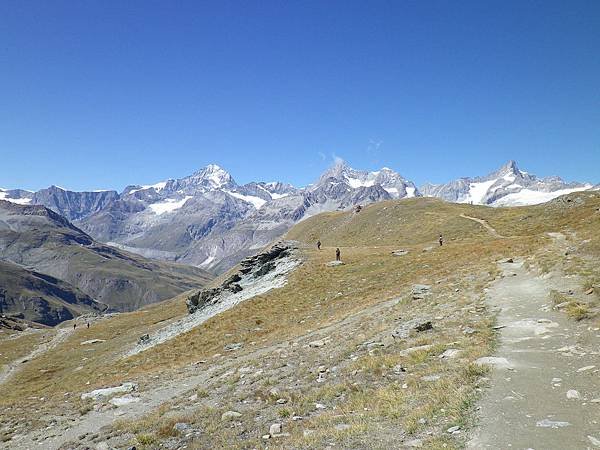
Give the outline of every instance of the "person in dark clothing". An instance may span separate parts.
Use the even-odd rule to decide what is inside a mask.
[[[339,248],[336,248],[336,261],[341,261],[341,253]]]
[[[89,322],[86,324],[88,329],[89,329],[90,325]]]
[[[73,328],[75,331],[76,327],[76,323],[73,324]]]
[[[320,240],[317,241],[317,247],[319,251],[321,249],[321,245],[322,245]]]
[[[439,245],[442,246],[443,244],[443,237],[441,233],[439,236]]]

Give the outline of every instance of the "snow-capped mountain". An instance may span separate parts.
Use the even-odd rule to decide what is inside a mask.
[[[567,184],[558,177],[540,179],[518,168],[514,161],[510,161],[498,170],[485,177],[463,178],[441,185],[425,185],[420,189],[388,167],[372,172],[355,170],[340,160],[319,177],[315,183],[303,188],[280,182],[255,182],[239,185],[229,173],[213,163],[187,177],[166,180],[150,185],[127,186],[120,194],[115,191],[74,192],[55,186],[35,192],[20,190],[0,190],[0,199],[22,204],[41,204],[66,217],[95,239],[147,257],[180,262],[219,272],[223,271],[285,233],[291,226],[309,216],[323,212],[344,209],[384,200],[415,197],[423,195],[439,197],[449,201],[493,205],[512,205],[540,203],[569,192],[593,187],[578,183]]]
[[[390,169],[385,167],[378,171],[371,172],[356,170],[349,167],[344,161],[338,161],[335,165],[324,173],[313,188],[315,190],[324,185],[331,183],[342,183],[351,189],[369,188],[379,186],[389,194],[390,198],[401,198],[419,196],[417,188],[412,182],[405,179],[399,174]]]
[[[223,270],[249,254],[280,236],[299,220],[321,212],[348,208],[359,204],[420,195],[414,184],[387,167],[375,172],[358,171],[340,161],[318,178],[316,183],[305,188],[298,188],[282,182],[255,182],[239,185],[228,172],[217,165],[211,164],[187,177],[166,180],[149,185],[129,185],[120,194],[114,191],[74,192],[55,186],[37,192],[0,190],[0,197],[18,203],[42,204],[71,220],[79,227],[97,239],[145,256]]]
[[[546,202],[561,195],[592,188],[592,184],[574,183],[567,183],[559,177],[538,178],[534,175],[519,169],[515,161],[511,160],[499,169],[484,177],[468,178],[463,178],[439,185],[427,184],[421,187],[420,191],[425,196],[437,197],[453,202],[479,204],[495,206],[513,206],[537,204]]]

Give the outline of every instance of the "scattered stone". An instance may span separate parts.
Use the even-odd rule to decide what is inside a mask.
[[[186,431],[190,429],[190,425],[187,423],[181,422],[177,422],[173,427],[174,430],[181,433]]]
[[[503,357],[483,357],[476,360],[474,364],[481,365],[490,365],[502,368],[506,368],[510,367],[510,365],[507,359]]]
[[[462,352],[462,350],[456,349],[451,349],[453,348],[445,350],[439,357],[441,359],[452,359],[458,357]]]
[[[330,267],[334,267],[344,265],[346,264],[342,261],[331,261],[327,263],[326,262],[326,266]]]
[[[429,376],[425,376],[421,377],[421,380],[427,382],[431,382],[439,380],[442,377],[439,375],[427,375]]]
[[[433,250],[434,248],[433,246],[429,246],[422,249],[424,250],[421,251],[425,252],[428,252]]]
[[[319,348],[324,346],[325,344],[324,340],[316,340],[309,343],[309,347],[314,348]]]
[[[91,339],[93,340],[88,340],[81,342],[81,345],[90,345],[98,343],[104,342],[107,340],[99,339]]]
[[[269,434],[265,434],[267,435],[263,435],[262,438],[263,440],[267,440],[271,438],[271,435]]]
[[[242,348],[243,347],[243,343],[232,343],[225,345],[224,350],[229,352],[238,350]]]
[[[428,285],[418,284],[414,284],[412,287],[412,297],[414,300],[418,300],[423,299],[427,296],[431,294],[430,290],[432,286]]]
[[[385,346],[383,342],[377,341],[375,342],[370,342],[366,343],[367,350],[368,349],[372,349],[378,347],[383,347]]]
[[[536,425],[537,427],[546,428],[555,428],[553,429],[565,427],[572,425],[568,422],[562,421],[553,421],[548,419],[544,419],[537,422],[536,421]]]
[[[464,334],[469,335],[476,333],[476,330],[468,326],[464,328],[463,331]]]
[[[600,403],[600,398],[596,398],[594,399],[593,399],[589,402],[594,403]]]
[[[295,421],[303,420],[305,418],[302,416],[292,416],[292,420]]]
[[[594,288],[592,288],[588,289],[585,293],[586,295],[590,295],[594,293]]]
[[[505,258],[507,259],[503,259],[497,262],[501,263],[514,263],[514,259],[512,258]]]
[[[433,329],[433,326],[431,321],[428,321],[417,325],[414,329],[418,332],[422,332]]]
[[[287,403],[287,399],[283,398],[279,398],[276,402],[278,404],[283,404]]]
[[[141,401],[139,397],[135,397],[129,394],[124,396],[119,397],[115,397],[109,400],[109,403],[117,407],[136,402],[137,402]]]
[[[348,424],[342,423],[340,424],[336,424],[334,428],[335,428],[336,431],[344,431],[349,429],[352,427]]]
[[[315,406],[316,409],[319,410],[326,409],[326,406],[325,405],[320,403],[316,403]]]
[[[423,440],[421,439],[415,439],[408,441],[404,442],[405,447],[414,448],[421,448],[423,445]]]
[[[138,340],[138,345],[142,345],[147,343],[150,341],[150,337],[149,334],[145,334],[141,336],[140,336]]]
[[[271,436],[278,435],[282,433],[282,424],[280,423],[274,423],[270,426],[269,431],[269,433]]]
[[[222,414],[221,419],[222,421],[238,419],[239,418],[243,415],[242,414],[236,411],[227,411]]]
[[[452,427],[451,427],[446,430],[447,432],[448,433],[453,434],[460,430],[461,427],[459,426],[454,426]]]
[[[138,385],[135,383],[127,382],[120,385],[120,386],[95,390],[81,395],[81,399],[83,400],[91,398],[92,399],[97,400],[100,398],[122,393],[128,393],[137,390]]]
[[[408,254],[409,252],[406,250],[395,250],[397,251],[393,251],[392,254],[394,256],[403,256]]]
[[[580,395],[578,391],[576,390],[570,389],[572,390],[568,390],[566,394],[567,399],[580,399]]]
[[[598,439],[590,435],[587,436],[587,437],[591,444],[597,447],[600,447],[600,439]]]
[[[400,375],[406,372],[406,368],[405,368],[400,365],[395,365],[393,369],[394,374],[399,375]]]
[[[594,365],[589,365],[591,366],[587,366],[579,368],[579,369],[576,371],[580,373],[583,372],[593,369],[597,366]]]

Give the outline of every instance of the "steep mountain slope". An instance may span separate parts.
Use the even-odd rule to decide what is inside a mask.
[[[135,309],[143,305],[165,299],[186,290],[206,283],[211,277],[200,269],[148,260],[96,242],[88,235],[54,212],[42,206],[19,205],[5,201],[0,201],[0,259],[62,280],[78,288],[95,301],[109,305],[113,310],[124,311]]]
[[[592,184],[574,183],[566,183],[559,177],[549,177],[540,179],[530,173],[519,170],[515,161],[510,161],[498,170],[484,177],[464,178],[439,185],[427,184],[421,187],[422,194],[426,196],[438,197],[451,202],[478,204],[485,204],[495,206],[513,206],[539,204],[568,193],[585,190],[592,188]]]
[[[420,198],[379,202],[359,211],[332,212],[308,218],[290,230],[286,237],[296,239],[303,263],[289,275],[285,286],[248,299],[196,327],[133,356],[125,356],[147,332],[151,338],[180,320],[190,317],[185,305],[187,294],[144,309],[94,322],[89,330],[79,327],[60,344],[23,365],[0,389],[0,406],[3,412],[2,439],[17,449],[43,444],[46,448],[89,446],[127,447],[256,448],[322,448],[335,443],[335,448],[462,448],[472,422],[476,402],[490,371],[476,362],[482,357],[493,355],[498,331],[506,323],[495,323],[495,311],[485,304],[486,289],[495,281],[512,275],[499,273],[496,261],[521,256],[530,270],[544,269],[546,286],[555,280],[572,292],[568,303],[587,299],[592,314],[597,294],[588,294],[587,279],[577,277],[599,276],[600,253],[600,195],[596,192],[570,194],[538,207],[492,208]],[[589,355],[597,350],[597,319],[591,315],[580,322],[569,321],[579,334],[577,351]],[[95,399],[81,394],[117,386],[130,393],[95,394]],[[336,246],[341,246],[343,265],[329,266]],[[29,343],[26,336],[9,344],[12,353],[25,354],[17,345]],[[560,234],[567,240],[568,256],[552,236]],[[571,276],[556,276],[551,272],[556,263]],[[318,252],[313,243],[318,235],[326,245]],[[435,241],[440,231],[447,239],[441,248]],[[102,340],[93,346],[80,344],[93,339]],[[566,360],[572,364],[579,361],[575,353]],[[590,418],[594,408],[580,408]],[[542,384],[550,386],[552,372]],[[578,376],[596,376],[591,370]],[[582,392],[586,399],[596,392]],[[520,368],[511,377],[526,372]]]
[[[51,276],[27,270],[14,264],[0,260],[0,313],[16,315],[26,320],[52,326],[85,313],[101,313],[107,309],[107,305],[101,304],[71,285]]]

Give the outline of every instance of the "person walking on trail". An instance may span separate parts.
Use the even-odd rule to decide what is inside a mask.
[[[439,236],[439,245],[442,246],[443,246],[443,237],[441,233]]]
[[[320,240],[317,241],[317,247],[319,251],[321,249],[321,245],[322,245]]]
[[[73,325],[73,329],[75,330],[77,325],[76,324],[75,322]]]
[[[341,253],[339,248],[336,248],[336,261],[341,261]]]

